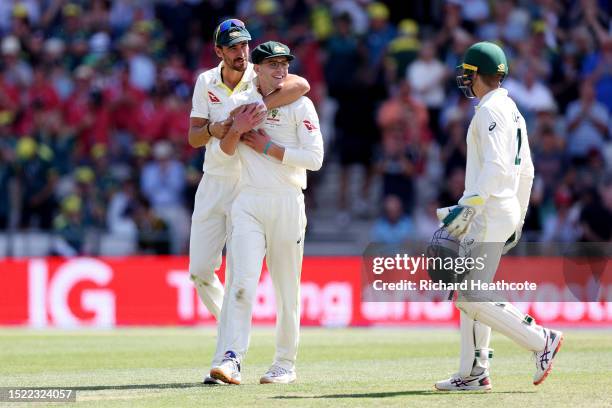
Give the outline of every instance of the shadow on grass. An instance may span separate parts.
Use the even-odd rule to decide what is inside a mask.
[[[336,394],[313,396],[276,396],[270,398],[277,399],[330,399],[353,398],[380,398],[402,396],[431,396],[462,395],[479,394],[483,395],[492,394],[531,394],[536,392],[534,391],[501,391],[497,392],[493,391],[464,391],[457,393],[442,392],[433,390],[409,390],[405,391],[388,392],[368,393],[342,394]]]
[[[74,390],[81,391],[90,391],[113,390],[127,390],[150,389],[180,389],[184,388],[205,387],[209,387],[200,382],[196,382],[194,383],[179,383],[157,384],[137,384],[115,385],[102,385],[84,386],[68,387]]]

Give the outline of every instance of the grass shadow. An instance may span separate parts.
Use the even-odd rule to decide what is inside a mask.
[[[330,399],[353,398],[381,398],[401,396],[432,396],[434,395],[439,396],[450,395],[451,393],[432,390],[408,390],[406,391],[387,392],[367,393],[343,394],[334,394],[314,396],[275,396],[270,398],[277,399]],[[531,394],[536,392],[534,391],[498,391],[500,392],[492,391],[464,391],[451,394],[457,394],[461,395],[480,394]]]
[[[66,387],[79,391],[90,391],[113,390],[128,390],[151,389],[178,389],[200,387],[208,387],[200,382],[195,382],[193,383],[178,383],[156,384],[137,384],[115,385],[100,385],[86,386]]]

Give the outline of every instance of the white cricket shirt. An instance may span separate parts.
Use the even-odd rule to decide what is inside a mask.
[[[264,129],[274,143],[284,147],[285,151],[282,162],[273,157],[257,152],[242,142],[239,143],[236,153],[230,157],[218,147],[218,153],[230,160],[237,155],[241,162],[241,186],[248,186],[264,190],[278,190],[290,187],[305,189],[307,185],[306,170],[316,171],[321,167],[324,153],[322,136],[320,129],[318,116],[312,102],[309,98],[302,96],[291,104],[269,110],[265,122],[259,127]],[[234,107],[255,102],[264,102],[253,81],[253,86],[244,92],[232,96],[233,104],[228,105],[228,114]]]
[[[192,101],[192,109],[190,117],[207,119],[211,122],[223,121],[227,118],[231,109],[227,111],[226,106],[231,103],[229,98],[248,90],[253,86],[253,80],[256,75],[253,68],[253,64],[249,62],[241,80],[232,91],[222,82],[221,71],[223,61],[217,67],[204,72],[198,76],[194,90]],[[203,171],[208,174],[225,176],[230,175],[238,176],[240,172],[240,162],[236,156],[230,159],[218,156],[220,139],[211,137],[206,147]]]
[[[529,146],[525,122],[513,100],[509,98],[507,90],[499,88],[486,94],[476,107],[476,112],[469,126],[467,136],[467,156],[464,198],[471,195],[478,195],[486,199],[491,196],[499,198],[516,197],[521,177],[532,179],[534,172]]]

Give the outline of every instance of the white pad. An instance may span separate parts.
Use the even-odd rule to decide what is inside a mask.
[[[466,377],[470,375],[474,363],[475,353],[475,346],[474,325],[475,321],[466,314],[465,312],[461,311],[460,316],[460,360],[459,375],[462,377]]]
[[[489,355],[493,350],[489,348],[491,328],[490,327],[469,317],[465,312],[461,311],[460,316],[460,334],[461,338],[460,361],[459,375],[463,377],[469,376],[475,367],[477,372],[481,372],[489,369]]]
[[[474,367],[480,369],[477,371],[488,370],[490,366],[489,360],[492,355],[493,349],[489,348],[491,335],[491,328],[479,321],[475,321],[474,326],[474,340],[476,352],[475,358]]]
[[[457,302],[457,307],[463,311],[472,318],[507,336],[521,346],[531,351],[539,351],[544,349],[545,345],[545,339],[542,328],[532,322],[526,323],[526,316],[509,303],[477,302]]]

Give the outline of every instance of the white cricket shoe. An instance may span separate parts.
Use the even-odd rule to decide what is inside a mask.
[[[234,352],[230,350],[226,352],[222,361],[220,365],[212,368],[210,372],[210,377],[224,382],[222,383],[239,385],[241,383],[240,364],[239,360]]]
[[[208,385],[228,385],[228,384],[218,379],[214,378],[209,375],[207,375],[204,380],[203,383],[203,384]]]
[[[533,385],[540,385],[548,376],[552,368],[552,363],[554,358],[560,349],[563,342],[563,332],[547,329],[543,329],[546,337],[546,344],[544,349],[539,352],[534,352],[534,356],[536,361],[536,372],[534,375]]]
[[[260,379],[260,384],[273,384],[271,383],[280,384],[286,384],[294,382],[296,379],[296,374],[295,369],[288,370],[277,365],[273,365]]]
[[[487,391],[492,389],[492,386],[488,371],[484,371],[482,374],[473,376],[461,377],[457,374],[453,375],[451,378],[434,383],[435,389],[439,391]]]

